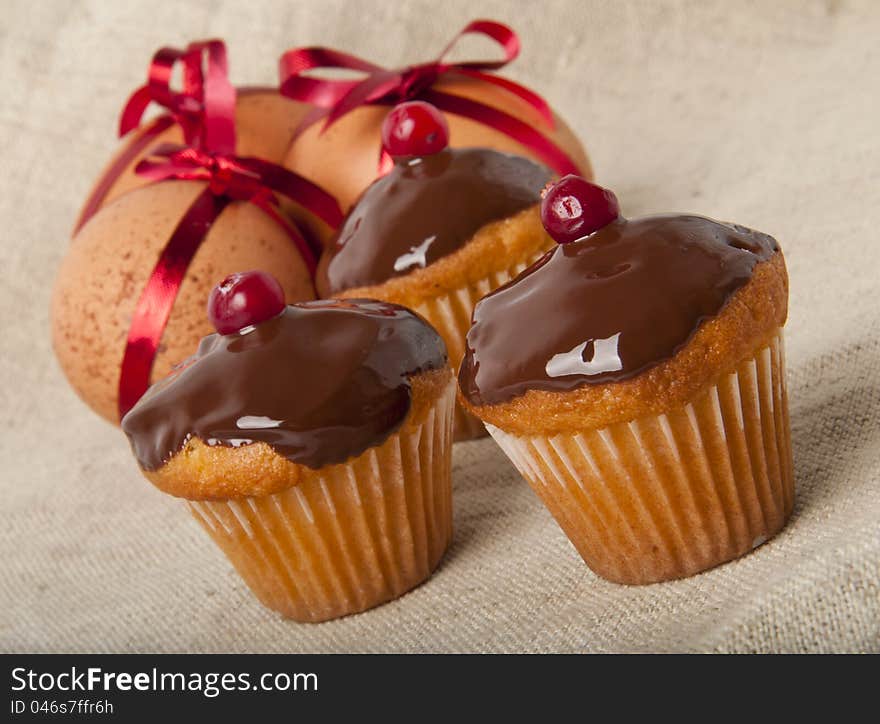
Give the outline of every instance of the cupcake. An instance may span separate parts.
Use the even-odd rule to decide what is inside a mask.
[[[549,190],[541,206],[544,223],[559,245],[512,282],[491,293],[476,306],[459,377],[461,403],[485,423],[489,431],[548,508],[588,565],[599,575],[619,583],[644,584],[688,576],[743,555],[780,531],[791,513],[794,491],[782,330],[787,314],[788,281],[783,256],[776,241],[765,234],[694,215],[663,215],[630,220],[620,217],[614,194],[570,175]]]
[[[445,119],[433,106],[419,101],[401,104],[389,114],[383,127],[383,144],[394,160],[390,170],[367,189],[355,204],[321,258],[315,283],[320,297],[368,297],[406,305],[427,319],[438,331],[446,343],[451,363],[456,370],[464,352],[464,343],[475,301],[515,276],[554,244],[540,222],[540,192],[551,177],[550,170],[528,159],[483,148],[447,148]],[[486,433],[480,421],[456,409],[455,439],[466,439]]]
[[[265,273],[251,272],[226,278],[212,293],[208,312],[218,332],[205,338],[194,357],[151,388],[123,419],[122,425],[145,477],[165,493],[187,500],[190,510],[264,605],[298,621],[322,621],[365,610],[399,596],[431,576],[451,540],[451,436],[455,386],[441,337],[417,315],[394,304],[364,299],[312,301],[284,306],[281,286]]]

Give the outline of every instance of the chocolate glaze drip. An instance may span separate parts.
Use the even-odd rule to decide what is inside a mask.
[[[733,293],[750,279],[755,266],[779,250],[776,241],[763,233],[697,216],[664,215],[631,220],[619,219],[590,236],[567,245],[559,245],[514,280],[487,296],[477,304],[459,377],[462,393],[475,405],[504,403],[532,389],[566,391],[585,385],[628,379],[672,356],[690,339],[703,321],[716,316]]]
[[[444,343],[435,330],[415,314],[400,306],[369,300],[327,300],[290,305],[278,316],[233,335],[214,334],[204,338],[195,356],[164,380],[154,385],[121,422],[142,469],[157,470],[193,436],[210,445],[238,446],[258,441],[270,444],[281,456],[314,469],[344,461],[384,441],[401,425],[412,404],[409,376],[443,367],[447,360]]]
[[[391,171],[368,187],[353,207],[323,256],[317,272],[316,286],[321,296],[328,297],[349,289],[380,284],[390,278],[405,275],[459,249],[484,225],[512,215],[539,202],[541,189],[551,177],[550,170],[527,159],[483,148],[449,149],[431,156],[397,161]]]

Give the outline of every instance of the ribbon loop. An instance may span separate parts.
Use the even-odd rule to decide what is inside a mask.
[[[235,107],[235,90],[228,78],[228,64],[225,44],[218,39],[191,43],[183,50],[165,47],[155,53],[149,67],[147,83],[132,94],[122,111],[119,123],[119,135],[123,136],[140,125],[147,108],[152,103],[162,106],[182,129],[185,143],[219,153],[235,153],[234,113]],[[174,69],[179,63],[182,70],[182,90],[172,90],[171,81]]]
[[[464,36],[470,34],[482,35],[496,42],[504,52],[504,59],[497,61],[476,61],[462,62],[455,64],[460,68],[469,68],[477,70],[498,70],[517,58],[521,47],[519,37],[510,27],[498,22],[489,20],[474,20],[462,29],[450,42],[441,53],[438,60],[442,61],[453,49],[459,40]]]

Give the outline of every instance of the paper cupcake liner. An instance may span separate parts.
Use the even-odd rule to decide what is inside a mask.
[[[649,416],[576,435],[519,437],[487,424],[488,430],[537,493],[587,563],[598,574],[617,583],[643,584],[687,576],[740,556],[768,540],[783,527],[792,510],[794,490],[782,331],[768,345],[686,406],[657,416]]]
[[[447,347],[450,363],[456,375],[464,355],[466,335],[470,328],[473,310],[477,302],[492,291],[511,280],[545,254],[543,251],[526,260],[515,264],[506,269],[495,272],[467,286],[459,288],[450,293],[429,299],[418,306],[414,310],[431,323],[443,338]],[[481,421],[456,404],[454,429],[456,442],[486,435],[486,429]]]
[[[396,598],[428,578],[440,561],[452,537],[451,444],[454,381],[449,386],[421,426],[409,432],[401,432],[345,464],[329,466],[301,484],[272,495],[224,501],[188,501],[190,509],[262,603],[286,616],[301,621],[317,622],[359,612]]]

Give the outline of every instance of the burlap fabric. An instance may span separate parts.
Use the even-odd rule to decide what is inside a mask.
[[[336,0],[257,2],[34,2],[4,0],[0,38],[2,262],[0,266],[2,523],[0,536],[0,649],[51,651],[880,651],[880,237],[880,94],[880,5],[873,2],[481,2],[343,2]],[[113,146],[116,113],[156,47],[214,35],[228,39],[235,82],[272,82],[279,52],[300,43],[339,46],[385,63],[427,58],[476,13],[514,23],[524,38],[524,52],[509,74],[541,91],[584,138],[602,182],[616,189],[627,214],[691,210],[771,232],[784,246],[791,276],[791,313],[786,335],[797,492],[794,518],[780,537],[744,559],[688,580],[632,589],[601,581],[588,570],[536,498],[491,439],[455,448],[455,542],[440,570],[427,584],[389,606],[322,626],[292,624],[261,608],[183,506],[142,481],[121,434],[89,412],[68,388],[51,354],[47,321],[50,286],[78,206]]]

